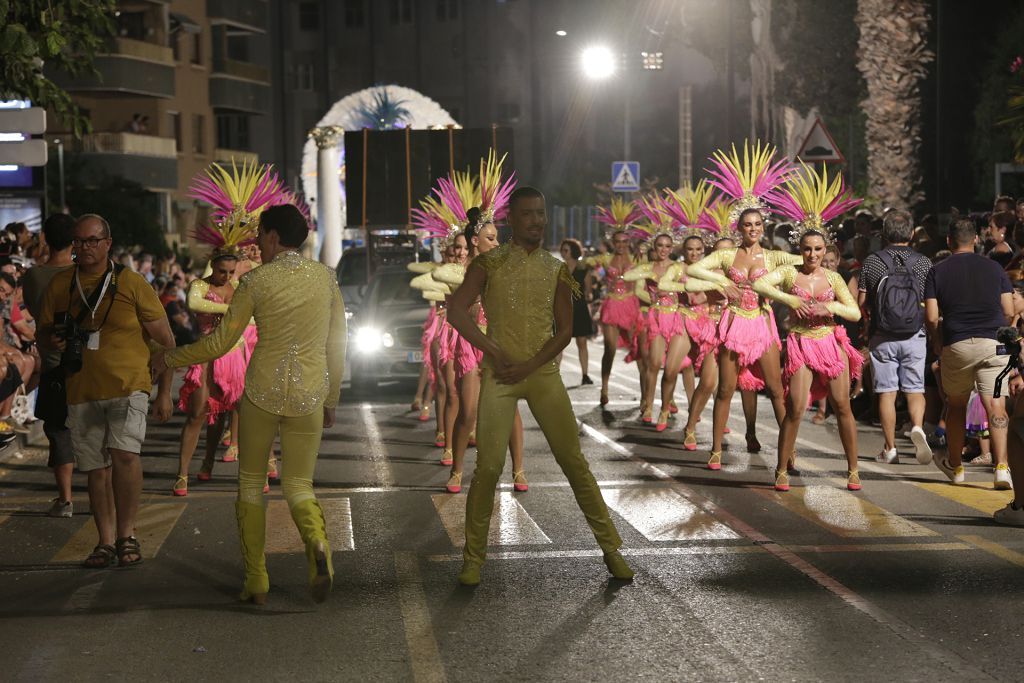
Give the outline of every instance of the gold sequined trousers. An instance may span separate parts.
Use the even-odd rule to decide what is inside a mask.
[[[243,396],[239,406],[239,501],[263,505],[263,488],[266,482],[268,458],[275,436],[280,432],[281,451],[280,470],[282,492],[290,509],[306,500],[316,500],[313,488],[313,476],[323,431],[323,411],[320,404],[308,415],[287,417],[266,411],[252,403],[247,396]]]
[[[467,498],[465,560],[482,564],[485,557],[495,489],[503,469],[516,406],[520,399],[525,399],[546,438],[556,460],[569,482],[577,502],[603,551],[610,552],[621,547],[621,539],[611,519],[597,483],[581,450],[575,416],[566,390],[557,367],[551,363],[514,385],[498,384],[489,368],[483,367],[478,413],[476,467]]]

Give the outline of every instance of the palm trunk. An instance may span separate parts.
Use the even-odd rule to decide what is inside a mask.
[[[887,207],[911,208],[923,201],[922,174],[919,154],[921,143],[921,84],[935,55],[927,48],[927,34],[930,19],[929,4],[923,0],[858,0],[856,22],[860,30],[858,67],[866,82],[868,95],[862,104],[867,116],[865,137],[868,155],[869,195]]]

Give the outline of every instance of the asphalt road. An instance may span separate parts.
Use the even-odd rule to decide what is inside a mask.
[[[562,370],[577,410],[584,446],[625,542],[623,552],[639,574],[631,585],[610,581],[595,543],[528,410],[524,410],[530,492],[512,493],[510,467],[504,475],[483,583],[474,590],[457,586],[465,496],[443,493],[447,474],[432,443],[433,422],[419,423],[409,411],[410,385],[384,385],[370,397],[346,392],[337,423],[325,436],[315,481],[330,523],[336,574],[334,591],[326,605],[313,605],[305,587],[304,555],[277,486],[268,497],[270,598],[264,609],[235,602],[242,575],[233,511],[235,465],[218,463],[211,483],[192,485],[188,498],[171,498],[180,417],[168,425],[151,425],[143,459],[146,479],[139,529],[146,561],[134,569],[84,570],[77,565],[96,541],[83,483],[76,474],[75,517],[55,520],[44,515],[53,485],[41,449],[0,455],[0,631],[4,656],[1,680],[399,680],[433,681],[546,680],[1020,680],[1023,676],[1021,604],[1024,530],[996,526],[989,517],[1010,495],[992,490],[990,470],[969,470],[967,486],[953,488],[933,466],[875,464],[881,437],[871,426],[861,430],[863,492],[848,493],[834,418],[819,428],[806,419],[798,446],[803,475],[786,495],[771,490],[776,432],[767,402],[760,400],[761,454],[746,454],[737,404],[721,473],[705,470],[706,450],[684,453],[679,421],[661,435],[637,422],[638,384],[633,366],[616,365],[610,413],[598,409],[598,387],[581,387],[573,350]],[[709,410],[697,433],[705,450],[710,428]],[[910,454],[910,441],[900,439],[900,452]]]

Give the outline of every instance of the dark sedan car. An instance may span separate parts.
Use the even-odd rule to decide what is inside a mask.
[[[421,291],[410,288],[409,283],[415,275],[403,267],[385,266],[376,270],[365,292],[362,305],[349,323],[348,361],[353,386],[360,389],[373,389],[380,380],[418,379],[423,362],[421,341],[424,324],[431,304],[422,298]]]

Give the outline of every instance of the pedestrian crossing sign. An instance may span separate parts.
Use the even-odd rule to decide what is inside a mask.
[[[612,191],[621,192],[635,192],[639,191],[639,162],[635,161],[617,161],[612,163]]]

